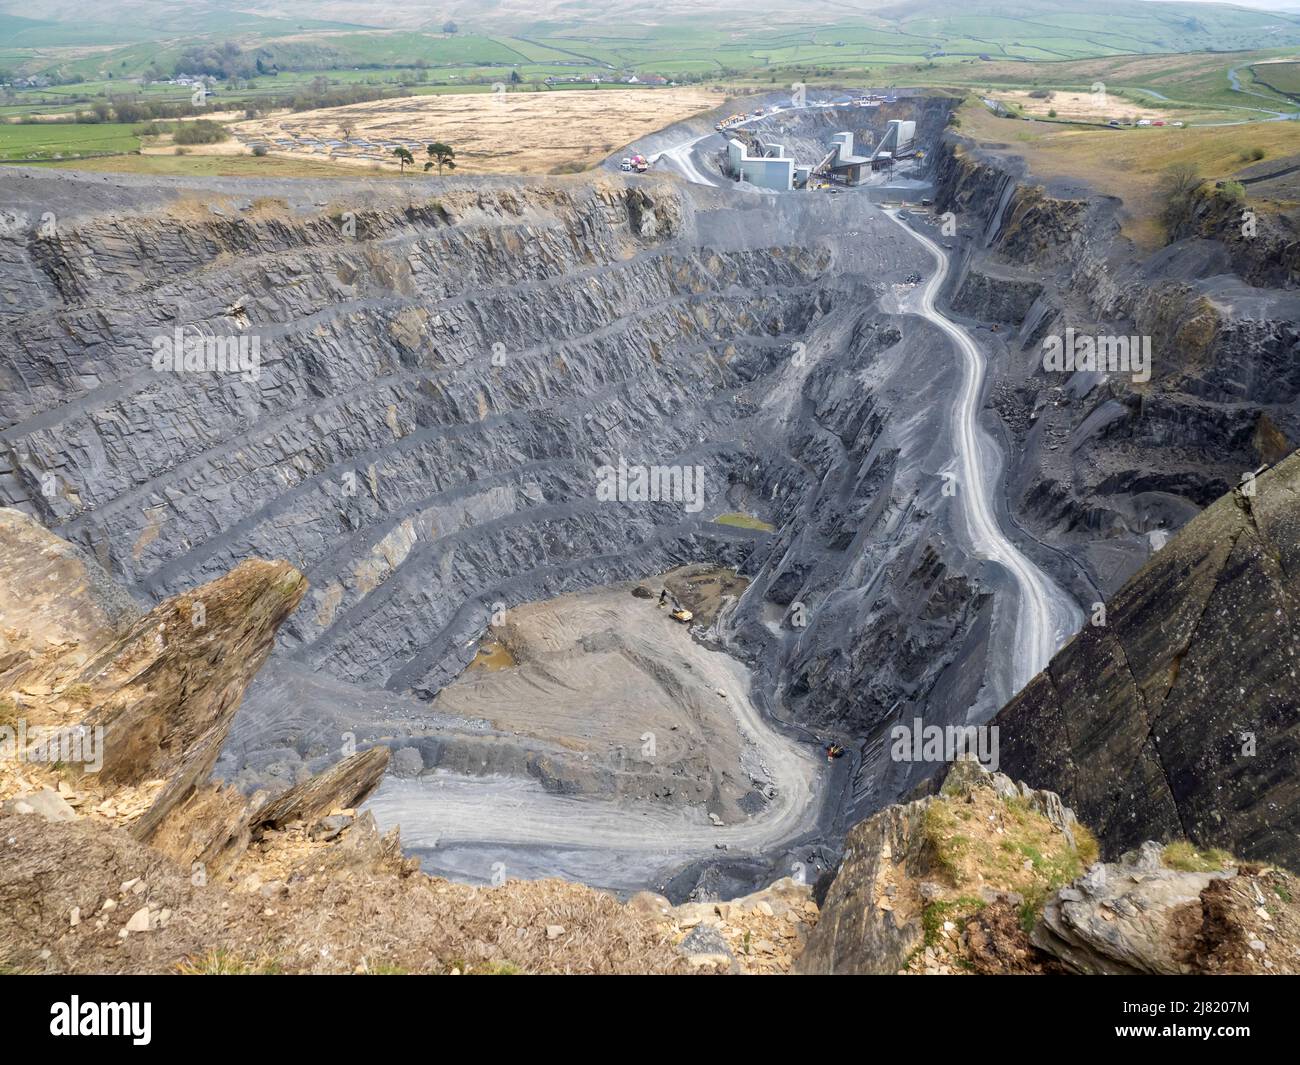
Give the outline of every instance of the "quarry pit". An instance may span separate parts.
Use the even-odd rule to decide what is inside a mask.
[[[841,827],[915,788],[931,769],[881,760],[883,737],[903,715],[942,725],[988,719],[1068,633],[1077,574],[1062,560],[1009,528],[997,480],[1002,444],[982,423],[984,334],[949,324],[934,307],[947,252],[929,212],[892,215],[859,191],[761,195],[729,187],[713,169],[723,149],[706,114],[642,139],[633,147],[668,161],[648,177],[605,171],[565,178],[443,177],[435,197],[385,181],[151,181],[49,173],[5,177],[20,208],[55,208],[64,230],[58,245],[30,245],[23,270],[6,273],[4,325],[18,355],[5,373],[3,503],[27,509],[98,559],[144,603],[195,586],[250,556],[286,559],[311,585],[246,698],[216,772],[246,792],[284,787],[368,743],[392,747],[393,768],[369,807],[430,870],[468,880],[559,875],[622,891],[727,894],[782,875],[812,876],[831,865]],[[149,364],[153,339],[182,325],[260,339],[257,374],[156,373]],[[941,132],[950,101],[917,94],[881,111],[780,116],[792,143],[820,144],[829,130],[907,118],[928,147]],[[629,465],[702,471],[702,492],[687,499],[601,497],[598,470]],[[87,354],[70,364],[50,358],[63,336],[81,331]],[[689,630],[658,603],[665,588],[694,614]],[[964,494],[945,492],[954,470],[967,480]]]

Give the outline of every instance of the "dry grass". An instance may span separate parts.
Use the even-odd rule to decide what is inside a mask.
[[[213,155],[192,153],[183,156],[167,155],[124,155],[56,164],[59,168],[112,173],[125,173],[166,176],[299,178],[329,178],[355,180],[360,177],[398,178],[398,172],[376,164],[374,170],[310,157],[269,155],[260,158],[250,155]]]
[[[244,139],[269,139],[291,135],[306,135],[324,140],[340,140],[343,128],[351,131],[352,139],[382,140],[442,141],[455,148],[458,173],[541,173],[592,166],[622,145],[683,119],[718,106],[720,96],[704,89],[680,88],[660,90],[607,90],[493,94],[449,94],[390,99],[242,122],[230,127]],[[318,157],[362,168],[377,163],[396,172],[398,164],[389,152],[375,150],[376,159],[348,157],[344,150]],[[273,150],[268,157],[313,158],[303,150]],[[426,160],[423,151],[416,151],[418,169]]]
[[[1114,95],[1102,96],[1089,92],[1053,91],[1050,98],[1035,98],[1027,91],[992,92],[993,97],[1028,114],[1046,118],[1053,110],[1057,117],[1064,120],[1103,122],[1111,120],[1163,119],[1169,117],[1169,112],[1141,106]]]
[[[1162,854],[1162,861],[1169,868],[1184,872],[1217,872],[1234,866],[1239,863],[1227,852],[1218,848],[1198,848],[1188,841],[1179,841],[1166,845]]]
[[[1228,178],[1255,162],[1249,156],[1258,148],[1269,160],[1300,153],[1300,123],[1282,122],[1220,127],[1179,128],[1169,127],[1116,130],[1076,129],[1053,123],[997,118],[980,105],[963,109],[961,132],[977,141],[1004,145],[1006,151],[1026,158],[1033,176],[1039,180],[1070,179],[1086,181],[1096,192],[1122,198],[1125,211],[1124,233],[1141,246],[1153,249],[1163,243],[1160,215],[1163,204],[1158,187],[1163,170],[1176,163],[1193,164],[1207,181]]]
[[[276,975],[283,972],[283,967],[276,959],[264,956],[248,957],[216,948],[196,957],[187,957],[177,964],[176,970],[179,975]]]
[[[1048,895],[1081,875],[1098,858],[1097,840],[1084,825],[1073,826],[1075,846],[1045,818],[1019,799],[1001,800],[991,788],[974,788],[969,801],[952,800],[933,802],[925,812],[923,831],[937,868],[943,873],[951,890],[943,900],[945,919],[955,919],[952,914],[969,915],[974,909],[952,903],[977,898],[983,888],[1018,894],[1024,899],[1020,918],[1027,929],[1036,920]]]

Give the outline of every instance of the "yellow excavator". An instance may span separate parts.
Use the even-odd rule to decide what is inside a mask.
[[[693,612],[680,606],[675,596],[671,596],[672,601],[671,606],[670,616],[679,623],[688,624],[693,620]],[[670,597],[669,591],[665,588],[661,590],[658,604],[660,608],[666,605]]]

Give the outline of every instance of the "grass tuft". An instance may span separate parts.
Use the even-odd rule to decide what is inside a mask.
[[[1184,872],[1215,872],[1224,870],[1237,864],[1232,855],[1219,848],[1199,848],[1187,841],[1177,841],[1166,845],[1162,853],[1162,860],[1166,867]]]

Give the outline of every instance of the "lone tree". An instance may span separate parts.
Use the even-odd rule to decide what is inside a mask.
[[[404,173],[405,165],[409,164],[414,165],[415,160],[412,154],[407,148],[399,146],[393,150],[393,154],[398,158],[400,171]]]
[[[442,30],[445,34],[452,35],[456,34],[458,31],[458,26],[456,22],[449,20],[443,24]]]
[[[438,169],[439,176],[441,176],[444,168],[453,169],[457,166],[454,159],[455,153],[453,147],[441,142],[436,142],[428,145],[426,149],[429,159],[424,165],[424,171],[428,171],[436,165]]]

